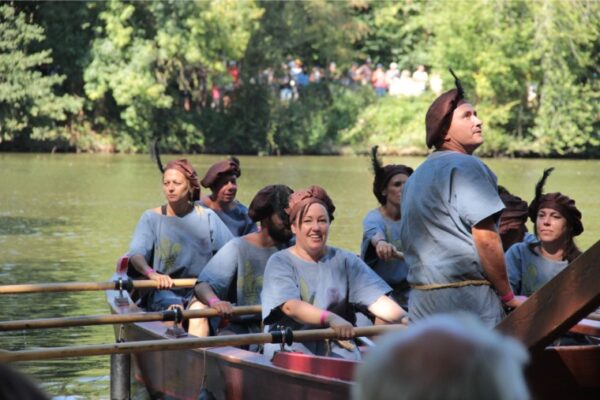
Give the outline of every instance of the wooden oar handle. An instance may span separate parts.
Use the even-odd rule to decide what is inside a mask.
[[[0,352],[0,362],[7,362],[40,360],[75,357],[144,352],[149,351],[181,350],[199,348],[248,345],[264,343],[281,343],[282,337],[269,333],[258,333],[254,334],[229,335],[198,338],[188,338],[164,340],[154,340],[95,345],[50,348],[35,350],[28,350],[8,352]],[[314,330],[296,331],[291,332],[294,342],[302,342],[326,339],[336,337],[335,332],[332,328]],[[354,328],[355,336],[369,336],[376,335],[394,330],[399,330],[407,327],[403,325],[380,325],[376,326]]]
[[[69,317],[61,318],[50,318],[10,321],[4,321],[0,322],[0,331],[11,331],[29,329],[64,328],[69,327],[129,323],[159,321],[173,321],[177,319],[188,319],[214,317],[219,315],[218,311],[212,308],[207,309],[179,311],[168,310],[153,312],[146,312],[123,314],[113,314]],[[261,314],[261,305],[251,305],[234,307],[231,315]]]
[[[36,293],[87,291],[118,290],[120,289],[127,290],[134,288],[138,289],[147,288],[157,288],[159,282],[152,280],[134,280],[124,279],[120,280],[103,282],[74,282],[52,283],[26,284],[6,285],[0,286],[0,294],[13,294]],[[194,278],[187,278],[185,279],[173,279],[173,288],[192,288],[198,280]]]

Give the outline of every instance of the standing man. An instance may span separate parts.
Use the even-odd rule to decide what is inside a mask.
[[[498,194],[497,178],[487,166],[472,154],[483,143],[482,124],[473,106],[465,100],[460,81],[455,77],[456,88],[441,95],[433,102],[426,114],[426,143],[429,148],[436,147],[434,151],[409,179],[404,188],[401,215],[400,237],[407,262],[410,266],[408,280],[412,287],[409,303],[409,317],[414,321],[432,314],[467,311],[477,315],[486,325],[493,327],[504,318],[503,303],[509,307],[517,307],[524,299],[515,297],[508,282],[501,241],[497,229],[497,223],[504,206]]]

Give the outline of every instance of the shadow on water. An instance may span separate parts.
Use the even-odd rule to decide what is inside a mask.
[[[0,216],[0,236],[15,235],[31,235],[40,234],[44,231],[68,224],[65,219],[53,218],[38,218],[24,217]]]

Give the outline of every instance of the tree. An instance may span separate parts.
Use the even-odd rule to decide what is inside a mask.
[[[534,141],[532,149],[539,154],[550,155],[581,154],[585,152],[600,154],[600,97],[599,93],[600,85],[598,78],[600,57],[598,51],[600,32],[600,3],[593,1],[579,1],[548,1],[534,4],[536,11],[535,27],[536,31],[534,45],[541,64],[539,99],[539,111],[536,117],[533,131]]]
[[[77,112],[81,106],[81,100],[72,96],[66,95],[59,96],[55,94],[56,86],[62,83],[64,76],[57,74],[44,74],[39,70],[52,62],[51,50],[31,51],[32,45],[44,39],[44,33],[42,28],[28,21],[26,15],[18,12],[9,4],[2,4],[0,8],[0,141],[18,141],[21,147],[27,147],[30,139],[39,140],[55,139],[63,137],[61,125],[66,120],[69,113]]]

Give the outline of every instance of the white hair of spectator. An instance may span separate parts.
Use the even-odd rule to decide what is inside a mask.
[[[357,369],[356,382],[352,394],[354,400],[463,400],[475,399],[498,400],[526,400],[530,398],[522,370],[529,357],[524,347],[515,340],[487,328],[472,315],[462,313],[451,315],[436,315],[411,325],[406,331],[390,333],[377,342],[377,346],[370,349],[363,362]]]

